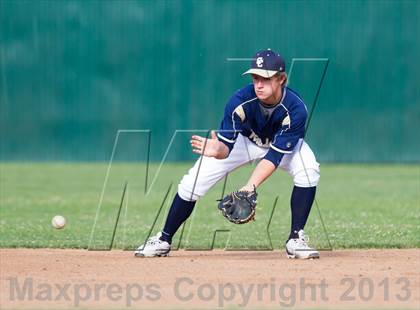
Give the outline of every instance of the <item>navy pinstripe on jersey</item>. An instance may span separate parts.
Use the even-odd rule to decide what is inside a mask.
[[[286,86],[283,90],[283,96],[272,112],[271,116],[267,118],[260,107],[261,103],[255,93],[253,84],[249,84],[235,93],[228,102],[225,108],[224,116],[217,135],[219,140],[229,147],[231,151],[239,133],[249,138],[251,141],[259,146],[270,148],[265,158],[269,160],[278,166],[283,155],[292,152],[299,139],[304,137],[305,133],[305,124],[307,117],[307,110],[304,103],[297,93]]]

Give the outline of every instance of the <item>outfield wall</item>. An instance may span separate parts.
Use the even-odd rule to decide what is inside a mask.
[[[420,131],[420,63],[419,18],[420,6],[418,1],[16,1],[0,0],[0,160],[109,160],[117,129],[150,129],[152,133],[152,160],[160,159],[174,130],[218,128],[224,104],[233,91],[250,81],[241,75],[249,63],[235,59],[251,57],[256,50],[269,47],[283,53],[289,70],[295,57],[289,85],[301,94],[311,110],[328,58],[328,66],[309,128],[307,138],[321,161],[402,162],[420,162],[419,141],[415,134]],[[188,147],[174,149],[173,160],[186,160]],[[125,160],[138,160],[137,149],[127,146]]]

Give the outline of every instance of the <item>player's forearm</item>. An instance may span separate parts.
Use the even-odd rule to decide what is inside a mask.
[[[270,161],[265,159],[262,159],[258,164],[254,170],[251,176],[246,185],[242,188],[243,190],[252,191],[255,185],[256,188],[257,187],[261,184],[276,170],[276,166]]]
[[[219,143],[217,153],[215,157],[217,159],[224,159],[228,157],[230,152],[229,153],[229,148],[223,143],[219,141],[218,141]]]

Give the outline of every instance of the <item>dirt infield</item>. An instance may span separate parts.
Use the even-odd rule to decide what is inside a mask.
[[[321,252],[321,259],[306,261],[288,260],[283,252],[275,251],[236,252],[218,250],[201,252],[193,251],[173,251],[168,258],[134,258],[131,252],[118,251],[94,252],[81,250],[29,249],[1,249],[0,309],[19,308],[182,308],[254,308],[286,308],[299,307],[336,308],[420,308],[420,249],[388,250],[362,250]]]

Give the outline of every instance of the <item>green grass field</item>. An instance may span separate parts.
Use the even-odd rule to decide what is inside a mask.
[[[149,172],[149,187],[153,178],[158,175],[149,195],[145,196],[145,165],[131,163],[127,164],[119,163],[112,166],[104,188],[108,165],[99,163],[1,163],[0,168],[0,247],[32,247],[83,248],[104,249],[110,247],[125,181],[128,185],[115,234],[114,248],[132,249],[146,238],[150,230],[153,233],[162,227],[165,216],[180,177],[185,173],[191,164],[166,164],[156,175],[157,166],[152,166]],[[321,181],[318,188],[317,205],[313,207],[306,229],[312,245],[322,249],[333,248],[403,248],[420,247],[420,165],[324,164],[321,168]],[[288,233],[290,220],[289,199],[293,183],[286,173],[279,171],[259,189],[257,220],[247,225],[234,225],[227,222],[216,208],[216,201],[222,194],[223,182],[215,186],[197,205],[193,215],[184,227],[181,244],[178,233],[174,244],[189,249],[211,249],[215,235],[214,247],[232,249],[259,249],[282,248]],[[227,178],[226,191],[230,191],[242,185],[252,170],[250,165],[236,171]],[[52,229],[51,220],[56,213],[65,216],[68,223],[63,230]],[[160,216],[156,216],[161,205],[163,206]],[[273,212],[276,196],[278,200]],[[103,190],[103,200],[99,205]],[[168,192],[168,199],[163,199]],[[325,231],[320,216],[325,224]]]

